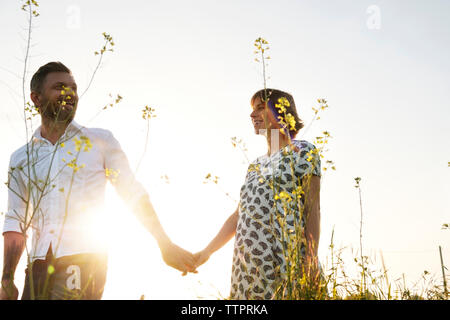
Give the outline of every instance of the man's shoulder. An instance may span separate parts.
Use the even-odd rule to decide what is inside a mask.
[[[116,146],[118,143],[111,130],[103,128],[93,127],[87,128],[89,127],[82,127],[80,134],[80,136],[84,136],[88,138],[92,144],[97,146],[101,149],[109,148],[112,146]]]
[[[16,166],[25,164],[27,160],[27,154],[28,154],[31,147],[30,143],[26,143],[17,149],[11,154],[10,159],[11,166]]]
[[[107,129],[103,128],[93,127],[81,127],[81,128],[80,132],[83,137],[83,135],[88,137],[92,140],[101,140],[106,141],[110,139],[113,135],[111,131]]]

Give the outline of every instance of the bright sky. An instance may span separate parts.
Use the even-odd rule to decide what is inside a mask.
[[[94,54],[103,44],[102,31],[112,35],[115,43],[114,52],[107,53],[90,89],[80,101],[76,121],[82,125],[110,129],[121,143],[134,168],[142,157],[146,135],[146,122],[140,117],[145,104],[155,108],[157,117],[151,120],[148,147],[137,175],[148,191],[162,223],[172,240],[186,249],[195,252],[205,247],[236,207],[247,166],[244,155],[230,143],[233,136],[244,139],[250,160],[266,152],[264,137],[254,135],[250,119],[250,96],[262,86],[261,66],[254,61],[253,41],[261,36],[271,43],[268,86],[286,90],[294,95],[300,116],[309,124],[318,98],[327,98],[329,108],[302,138],[311,141],[325,129],[332,134],[327,157],[335,162],[338,171],[325,173],[322,179],[320,260],[326,264],[332,229],[335,229],[336,248],[348,247],[350,266],[352,253],[359,248],[359,200],[353,178],[362,177],[364,252],[379,263],[381,250],[392,281],[404,274],[408,282],[415,283],[425,269],[439,279],[441,273],[438,246],[442,245],[445,265],[450,265],[450,230],[441,230],[442,223],[450,223],[450,179],[449,74],[450,3],[445,0],[431,1],[276,1],[202,1],[92,1],[84,0],[42,1],[33,26],[31,56],[25,81],[27,98],[30,78],[38,67],[50,61],[61,61],[72,70],[81,92],[87,85],[98,60]],[[186,299],[227,297],[229,293],[233,240],[198,270],[200,274],[181,277],[180,273],[164,265],[155,241],[137,222],[112,189],[108,189],[106,211],[110,249],[109,274],[103,299],[138,299],[143,293],[147,299]],[[22,76],[26,42],[27,19],[19,1],[2,1],[0,5],[1,48],[0,53],[0,130],[3,151],[0,160],[0,179],[6,182],[9,155],[26,142],[23,117]],[[95,116],[111,99],[108,94],[124,96],[120,104]],[[22,259],[17,272],[17,284],[21,293],[25,266]],[[219,186],[202,183],[207,173],[219,176]],[[6,211],[7,189],[5,185],[0,189],[1,211]]]

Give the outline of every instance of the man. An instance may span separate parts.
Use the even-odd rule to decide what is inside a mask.
[[[11,154],[8,178],[8,210],[5,215],[4,231],[4,259],[0,299],[18,299],[18,291],[14,283],[15,270],[25,247],[27,233],[31,227],[33,235],[31,248],[29,249],[25,283],[22,299],[101,299],[106,278],[107,252],[95,239],[101,225],[95,225],[103,204],[105,187],[108,180],[113,184],[119,194],[157,241],[166,264],[183,272],[195,272],[195,263],[193,255],[172,243],[162,227],[145,190],[135,179],[127,159],[118,142],[108,130],[82,127],[73,121],[78,105],[77,87],[71,71],[60,62],[51,62],[38,69],[31,81],[31,99],[41,115],[41,126],[35,131],[30,142]]]

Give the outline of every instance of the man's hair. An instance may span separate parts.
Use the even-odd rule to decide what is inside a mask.
[[[272,112],[276,120],[279,121],[278,116],[280,116],[275,107],[275,104],[279,104],[278,99],[285,98],[289,101],[290,107],[285,106],[286,110],[286,114],[290,113],[294,117],[295,121],[295,128],[296,129],[292,130],[289,125],[289,132],[291,137],[295,137],[298,132],[305,126],[303,122],[298,115],[295,104],[294,99],[292,95],[286,92],[280,90],[267,88],[258,91],[252,96],[251,101],[252,106],[257,98],[260,98],[262,102],[267,102],[269,108]]]
[[[36,92],[41,93],[41,91],[47,75],[52,72],[62,72],[71,73],[70,69],[68,69],[65,65],[60,62],[50,62],[40,67],[33,76],[30,83],[30,88],[32,92]]]

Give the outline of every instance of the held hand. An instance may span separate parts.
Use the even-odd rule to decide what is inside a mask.
[[[17,300],[18,298],[18,290],[13,281],[14,280],[2,280],[0,292],[0,300]]]
[[[183,276],[187,274],[187,272],[197,273],[196,268],[194,257],[191,253],[170,242],[160,247],[163,259],[166,264],[178,270],[183,272],[182,274]]]
[[[209,259],[210,255],[210,254],[205,251],[207,250],[203,250],[201,251],[194,254],[194,255],[196,266],[197,267],[198,267],[203,264]]]

